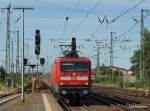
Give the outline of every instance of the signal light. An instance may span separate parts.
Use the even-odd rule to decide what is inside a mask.
[[[45,61],[45,58],[41,58],[40,61],[41,65],[44,65]]]
[[[76,38],[72,38],[72,42],[76,42]]]
[[[41,41],[40,34],[40,30],[36,30],[35,34],[36,32],[35,37],[35,54],[38,54],[36,55],[40,54],[40,47]]]
[[[24,58],[23,62],[25,66],[26,64],[27,66],[27,58]]]
[[[40,54],[40,47],[36,46],[35,49],[35,54],[38,54],[36,55]]]
[[[75,54],[76,54],[76,38],[72,38],[71,49],[72,53]]]
[[[35,35],[35,45],[40,46],[40,41],[41,43],[40,39],[40,35]]]
[[[39,35],[40,34],[40,30],[37,29],[36,31],[36,35]]]

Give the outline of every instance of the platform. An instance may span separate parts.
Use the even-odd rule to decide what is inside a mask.
[[[42,91],[34,94],[26,94],[25,97],[25,101],[23,104],[22,101],[21,102],[20,97],[11,101],[0,106],[0,111],[63,111],[59,105],[56,100],[51,93],[52,92],[46,91]]]

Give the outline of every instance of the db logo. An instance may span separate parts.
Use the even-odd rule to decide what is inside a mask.
[[[73,80],[77,80],[77,76],[72,76],[71,79]]]

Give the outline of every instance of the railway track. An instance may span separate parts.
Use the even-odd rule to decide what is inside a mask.
[[[0,95],[0,99],[3,98],[13,95],[21,93],[21,88],[17,88],[19,89],[16,89],[16,91],[6,94],[2,94]],[[30,82],[29,82],[25,84],[24,87],[24,92],[27,93],[31,92],[32,83]],[[36,89],[42,90],[43,89],[47,89],[48,87],[45,83],[41,82],[40,81],[39,87]]]
[[[62,107],[64,110],[65,111],[92,111],[87,108],[89,107],[85,105],[77,106],[71,106],[63,101],[60,101],[59,103]]]
[[[114,101],[110,100],[100,96],[92,95],[91,96],[91,97],[97,100],[102,102],[108,106],[112,107],[110,108],[116,110],[117,111],[121,111],[120,105],[119,108]]]
[[[65,111],[149,111],[145,109],[148,107],[135,103],[132,103],[129,101],[116,98],[111,97],[104,95],[95,94],[91,94],[90,99],[87,99],[90,101],[86,104],[78,105],[79,106],[75,105],[76,106],[68,105],[70,104],[63,102],[65,101],[60,101],[59,103],[64,110]],[[101,103],[103,103],[103,105],[97,104],[98,102]],[[93,101],[90,100],[93,99]],[[96,104],[93,104],[94,103]]]
[[[106,95],[94,94],[92,94],[91,97],[96,99],[110,106],[110,109],[114,111],[130,111],[129,102],[124,100],[120,99],[113,98]]]
[[[145,104],[141,104],[141,102],[133,99],[126,98],[122,98],[122,96],[118,96],[118,95],[122,95],[127,96],[127,94],[124,95],[124,93],[118,94],[114,93],[110,91],[108,94],[108,92],[106,93],[105,91],[101,90],[101,92],[97,91],[96,92],[93,90],[95,93],[92,93],[88,100],[88,103],[80,105],[78,105],[74,106],[64,102],[65,101],[60,101],[59,103],[64,110],[65,111],[150,111],[150,110],[147,110],[148,106]],[[134,95],[129,95],[132,96],[134,97]]]
[[[105,93],[105,91],[101,90],[101,93],[99,92],[92,93],[88,100],[88,103],[86,104],[79,105],[74,106],[64,102],[65,101],[60,101],[59,103],[64,110],[65,111],[150,111],[150,110],[146,109],[148,108],[147,105],[145,105],[140,103],[142,102],[138,101],[131,99],[131,100],[128,98],[123,98],[119,96],[117,96],[117,94],[112,93],[108,92],[110,93]],[[122,93],[121,93],[122,95],[124,94]],[[92,98],[92,102],[91,100]]]
[[[9,94],[4,94],[0,95],[0,105],[4,104],[13,100],[19,97],[20,95],[21,97],[21,88],[17,88],[19,89],[16,89],[16,91],[8,93]],[[31,92],[31,83],[27,83],[29,84],[25,84],[24,91],[26,93],[27,93]]]
[[[95,89],[99,89],[103,91],[104,92],[110,92],[110,90],[111,88],[111,91],[114,91],[110,93],[117,93],[123,95],[131,96],[138,97],[144,97],[145,93],[146,92],[135,90],[123,89],[115,87],[109,87],[97,85],[92,85],[92,88]],[[128,93],[127,94],[127,92],[128,92]]]
[[[14,94],[11,95],[7,96],[6,96],[2,98],[0,98],[0,105],[4,104],[19,97],[22,95],[18,93]]]
[[[20,94],[21,93],[21,89],[17,91],[11,93],[5,94],[0,95],[0,99],[8,97],[13,95]],[[31,92],[31,89],[26,89],[24,92],[26,93]]]
[[[118,100],[122,100],[128,103],[128,105],[130,108],[131,109],[141,110],[142,111],[142,110],[145,111],[150,111],[150,100],[149,98],[145,98],[144,95],[144,93],[140,91],[141,92],[137,92],[132,90],[122,89],[122,90],[118,88],[107,87],[101,86],[95,86],[95,84],[92,88],[92,91],[98,94],[103,95],[107,95],[109,97],[114,98]]]
[[[12,92],[14,93],[4,94],[0,95],[0,99],[6,97],[16,94],[18,94],[18,92]]]

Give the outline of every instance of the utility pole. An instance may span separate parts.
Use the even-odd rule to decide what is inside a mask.
[[[23,103],[24,101],[24,14],[25,10],[33,10],[33,8],[19,7],[13,9],[22,10],[23,18],[23,33],[22,46],[22,95],[21,98]]]
[[[20,62],[21,60],[21,66],[20,71],[22,74],[23,64],[23,59],[21,58]],[[22,50],[23,52],[22,47],[20,53],[21,51],[20,56],[20,57],[24,56],[21,54],[23,54]],[[21,74],[20,77],[22,76]]]
[[[111,32],[110,41],[110,68],[113,67],[113,34],[116,32]],[[113,75],[111,70],[110,74],[113,80]]]
[[[13,82],[12,87],[14,83],[14,53],[13,49],[14,51],[13,46],[13,41],[11,41],[11,49],[12,47],[11,52],[11,81],[13,81],[12,84]]]
[[[144,39],[143,35],[144,29],[144,11],[142,8],[141,13],[141,34],[140,47],[140,81],[143,82],[144,80]]]
[[[14,73],[14,52],[13,45],[13,41],[11,41],[11,72]]]
[[[101,76],[99,75],[100,71],[100,48],[99,43],[100,42],[96,41],[97,47],[97,64],[96,77],[97,77]]]
[[[8,61],[8,73],[10,73],[11,62],[10,59],[10,15],[11,11],[10,13],[11,4],[9,4],[9,6],[7,8],[7,49],[8,53],[7,51],[8,55],[7,54],[8,58],[7,56]]]
[[[113,33],[115,32],[111,32],[110,45],[110,67],[113,66]]]

